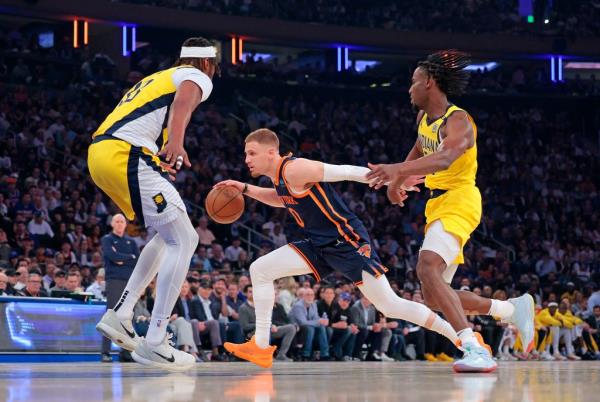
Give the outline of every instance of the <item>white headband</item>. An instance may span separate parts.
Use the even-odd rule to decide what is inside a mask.
[[[180,58],[212,58],[216,57],[216,48],[212,46],[204,47],[197,47],[185,46],[181,48]]]

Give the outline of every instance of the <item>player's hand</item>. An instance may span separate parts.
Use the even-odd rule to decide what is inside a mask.
[[[228,186],[232,186],[239,190],[241,192],[243,191],[245,184],[241,182],[233,180],[225,180],[218,183],[216,183],[213,187],[214,189]]]
[[[169,178],[171,181],[175,181],[176,177],[177,171],[173,168],[167,163],[161,160],[159,164],[160,164],[161,168],[169,174]]]
[[[369,186],[377,190],[383,187],[387,183],[391,182],[397,176],[398,170],[395,164],[374,164],[368,163],[368,167],[372,170],[366,175],[367,180],[369,180]]]
[[[278,330],[278,328],[274,325],[272,325],[271,328],[271,333],[276,333]]]
[[[388,186],[387,191],[387,196],[390,201],[393,205],[397,205],[401,207],[405,206],[404,205],[404,201],[408,198],[407,192],[401,188],[397,186]]]
[[[408,176],[404,181],[401,186],[402,189],[406,191],[413,191],[420,192],[420,190],[416,185],[424,183],[425,179],[425,176],[421,175],[414,175],[412,176]]]
[[[168,142],[166,146],[157,154],[164,159],[167,164],[171,167],[175,167],[176,170],[180,170],[183,164],[187,167],[191,167],[191,163],[185,150],[182,144],[178,144],[174,142]]]

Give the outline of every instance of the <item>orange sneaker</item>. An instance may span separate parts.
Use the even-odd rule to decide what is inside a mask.
[[[490,346],[484,342],[484,341],[480,333],[478,332],[473,332],[473,333],[477,340],[479,344],[483,347],[487,349],[491,356],[493,356],[492,350]],[[458,340],[455,345],[460,349],[461,347],[461,342],[462,341]]]
[[[227,342],[223,345],[226,350],[237,357],[251,362],[263,368],[269,368],[272,366],[273,354],[277,347],[275,346],[270,346],[264,349],[257,346],[255,342],[255,337],[252,337],[251,340],[242,344],[236,344]]]

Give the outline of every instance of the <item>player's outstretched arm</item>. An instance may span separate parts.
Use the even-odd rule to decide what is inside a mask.
[[[283,208],[285,206],[279,198],[275,189],[273,188],[265,188],[248,184],[233,180],[224,180],[214,185],[213,188],[217,188],[227,186],[232,186],[236,188],[245,195],[268,205],[275,207]]]
[[[366,167],[347,165],[335,165],[302,158],[298,158],[288,163],[283,173],[287,182],[295,188],[303,188],[311,183],[322,182],[354,181],[361,183],[369,183],[366,177],[370,170]]]
[[[382,164],[378,165],[368,164],[372,171],[367,176],[368,179],[376,182],[375,187],[377,190],[391,180],[397,180],[399,177],[417,175],[426,175],[446,169],[468,149],[472,147],[475,143],[473,128],[465,112],[455,112],[448,119],[444,128],[445,136],[437,151],[428,155],[417,159],[395,164]]]

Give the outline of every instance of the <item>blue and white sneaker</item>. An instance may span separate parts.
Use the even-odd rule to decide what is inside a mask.
[[[490,373],[497,369],[497,364],[487,349],[481,346],[474,346],[468,345],[462,347],[463,351],[463,358],[453,363],[453,370],[458,373]]]
[[[514,313],[506,322],[513,324],[517,327],[522,344],[524,352],[529,353],[533,349],[534,345],[535,325],[534,321],[535,317],[535,304],[533,298],[530,294],[527,293],[517,298],[507,300],[514,305]]]

